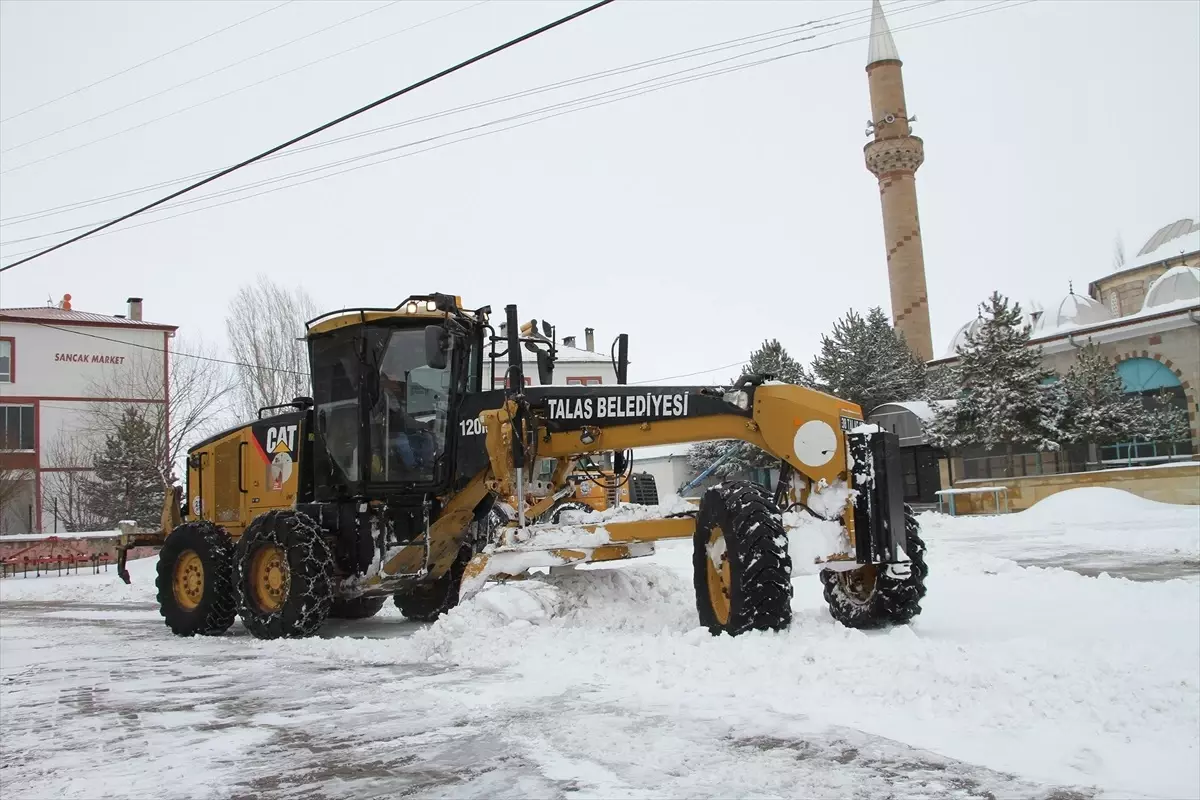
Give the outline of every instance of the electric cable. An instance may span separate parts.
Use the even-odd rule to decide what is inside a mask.
[[[98,120],[199,81],[318,35],[389,7],[398,4],[401,0],[391,0],[383,5],[326,26],[317,30],[215,69],[109,110],[26,141],[0,150],[0,154],[7,153],[44,140]],[[79,147],[61,152],[70,152]]]
[[[13,317],[14,322],[37,325],[61,332],[100,340],[160,353],[166,352],[173,356],[189,358],[202,361],[260,370],[310,377],[310,373],[300,371],[283,369],[213,357],[197,355],[128,341],[82,331],[72,328],[59,326],[44,322],[24,319]]]
[[[503,118],[319,165],[208,194],[192,199],[164,206],[161,210],[173,209],[308,175],[388,153],[439,140],[452,136],[566,107],[558,112],[496,130],[465,137],[410,153],[358,166],[222,202],[125,227],[120,230],[98,235],[104,236],[164,221],[200,211],[302,185],[366,167],[374,166],[476,138],[518,128],[578,110],[592,108],[677,85],[767,63],[784,58],[818,51],[839,44],[854,42],[869,37],[860,37],[734,66],[675,80],[664,80],[686,73],[791,44],[811,37],[797,39],[703,64],[590,95],[527,111]],[[54,236],[86,228],[100,223],[96,221],[90,223],[43,234],[0,242],[0,246]],[[642,85],[657,81],[661,83],[644,89],[631,91]],[[34,251],[29,249],[9,256],[17,256]],[[1006,0],[998,0],[990,5],[1001,5]],[[603,102],[586,102],[607,97]],[[947,19],[963,12],[956,13],[939,19]],[[576,109],[569,107],[585,103]]]
[[[503,128],[484,132],[443,143],[412,152],[390,157],[366,164],[362,164],[282,186],[272,188],[194,209],[128,226],[118,231],[98,235],[107,235],[165,221],[198,212],[238,202],[271,193],[304,185],[338,175],[416,155],[453,144],[522,127],[576,111],[593,108],[666,88],[752,67],[799,55],[807,54],[866,39],[870,35],[851,38],[807,49],[764,58],[758,61],[735,65],[705,73],[663,83],[636,91],[628,91],[630,87],[660,79],[662,76],[593,95],[586,99],[627,92],[622,96],[616,96],[606,100],[560,111]],[[431,137],[369,153],[314,167],[294,173],[216,192],[191,200],[166,207],[173,208],[244,191],[249,188],[253,188],[271,183],[276,183],[287,178],[310,174],[374,156],[468,131],[542,112],[548,109],[580,103],[583,100],[577,99],[534,110],[500,120],[490,122],[446,134]],[[905,26],[894,28],[898,31],[922,27],[1000,10],[1026,4],[1035,0],[1022,0],[1002,8],[992,8],[993,6],[1002,5],[1009,0],[997,0],[983,7],[966,12],[957,12]],[[139,212],[134,213],[109,221],[92,231],[94,233],[132,216]],[[35,249],[9,255],[14,257],[32,253],[43,254],[51,250],[41,251]],[[17,265],[29,258],[0,267],[0,272]],[[686,72],[712,65],[718,61],[681,71]],[[26,237],[26,241],[56,234],[46,234],[40,236]],[[0,244],[6,245],[24,240],[11,240]],[[67,244],[84,237],[81,236],[63,243]],[[79,226],[65,231],[77,230],[84,226]],[[146,209],[160,204],[165,201],[159,201]],[[184,192],[180,192],[170,197],[176,197]],[[780,45],[762,49],[773,49]]]
[[[11,116],[0,119],[0,125],[82,92],[180,51],[244,24],[292,3],[296,0],[283,0],[285,1],[251,16],[194,40],[102,78],[90,84],[83,86],[52,99],[43,102]]]
[[[345,121],[471,65],[610,4],[614,0],[599,0],[593,4],[519,36],[390,94],[271,148],[116,219],[0,268],[1,273],[80,240],[187,193]]]
[[[451,11],[407,27],[352,46],[240,87],[230,90],[218,95],[112,133],[25,163],[0,171],[0,175],[8,174],[111,139],[220,100],[341,56],[473,8],[491,0],[480,0],[472,5]]]
[[[723,41],[621,66],[587,74],[452,108],[312,144],[294,148],[274,155],[264,161],[287,157],[311,150],[439,118],[565,87],[727,49],[783,36],[802,28],[816,29],[834,26],[847,27],[869,20],[869,15],[859,20],[850,20],[834,23],[828,21],[862,12],[855,11],[832,16]],[[201,177],[214,170],[208,170],[111,194],[0,219],[0,226],[16,224],[117,199]],[[945,0],[926,0],[925,2],[895,11],[895,17]],[[901,0],[892,0],[891,5]]]

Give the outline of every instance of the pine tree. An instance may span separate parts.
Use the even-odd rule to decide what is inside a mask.
[[[825,391],[858,404],[866,415],[882,403],[917,399],[926,396],[926,366],[909,348],[902,333],[895,330],[880,307],[873,307],[865,319],[852,310],[836,322],[831,336],[822,336],[821,353],[813,360],[812,369],[820,387]]]
[[[1076,360],[1061,382],[1064,406],[1063,433],[1065,442],[1093,445],[1105,445],[1120,441],[1129,441],[1138,433],[1143,421],[1143,409],[1138,399],[1125,393],[1122,381],[1114,366],[1102,355],[1095,343],[1090,343],[1078,352]]]
[[[957,350],[959,361],[952,369],[961,390],[954,406],[939,408],[925,430],[933,444],[947,449],[973,445],[990,448],[1004,444],[1011,455],[1015,445],[1033,446],[1037,450],[1058,450],[1061,434],[1059,427],[1062,412],[1061,391],[1042,382],[1053,374],[1043,368],[1041,347],[1029,347],[1030,327],[1022,324],[1020,304],[1009,306],[1007,299],[996,292],[980,307],[982,323]]]
[[[162,448],[152,425],[135,408],[127,408],[114,430],[106,435],[104,444],[93,461],[94,474],[81,490],[89,513],[109,527],[115,527],[121,520],[132,520],[141,525],[154,525],[160,518],[164,493]]]
[[[751,470],[772,467],[777,461],[760,449],[748,443],[735,440],[716,440],[695,443],[689,448],[688,455],[689,466],[698,473],[706,469],[733,448],[733,455],[719,466],[712,474],[721,478]],[[765,342],[751,354],[748,364],[743,366],[741,377],[749,375],[763,375],[772,380],[795,385],[812,386],[813,381],[800,362],[796,361],[775,338]]]
[[[1147,441],[1165,443],[1183,442],[1191,437],[1188,413],[1176,403],[1169,392],[1163,390],[1156,394],[1142,408],[1135,425],[1139,435]]]

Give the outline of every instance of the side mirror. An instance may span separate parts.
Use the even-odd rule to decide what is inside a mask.
[[[536,355],[539,378],[540,385],[551,385],[553,382],[553,362],[548,353],[539,350]]]
[[[448,363],[448,353],[450,345],[450,336],[444,327],[435,325],[425,327],[425,352],[426,362],[429,367],[438,370],[445,369]]]

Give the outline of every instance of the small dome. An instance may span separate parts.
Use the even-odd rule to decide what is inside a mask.
[[[1021,304],[1022,310],[1022,325],[1027,325],[1034,329],[1036,329],[1041,318],[1044,314],[1044,308],[1037,300],[1031,299],[1026,302]]]
[[[1114,317],[1110,309],[1090,297],[1078,295],[1072,291],[1059,302],[1042,314],[1033,333],[1043,335],[1057,329],[1065,327],[1092,325],[1112,320]]]
[[[945,354],[946,357],[952,357],[957,355],[957,347],[966,345],[968,335],[975,333],[982,324],[982,319],[977,317],[960,327],[951,340],[948,348]]]
[[[1145,296],[1143,307],[1144,312],[1183,302],[1200,300],[1200,267],[1177,266],[1168,270],[1161,276],[1152,282]]]

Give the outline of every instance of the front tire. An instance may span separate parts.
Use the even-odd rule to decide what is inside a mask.
[[[364,619],[374,617],[382,608],[388,598],[384,596],[377,597],[359,597],[351,599],[337,598],[333,600],[328,618],[339,619]]]
[[[290,510],[277,510],[264,513],[252,521],[239,540],[237,550],[239,602],[238,613],[249,633],[260,639],[299,638],[315,635],[332,610],[335,567],[333,556],[321,528],[307,515]]]
[[[790,626],[792,596],[791,561],[779,511],[765,489],[750,482],[734,481],[710,488],[701,499],[694,538],[693,561],[695,594],[700,622],[714,634],[727,633],[735,636],[750,630],[781,630]]]
[[[437,579],[394,594],[394,603],[405,617],[415,621],[432,622],[458,604],[462,578],[467,564],[473,556],[472,548],[463,547],[449,570]]]
[[[179,525],[167,537],[159,553],[156,582],[159,610],[168,628],[177,636],[222,635],[232,624],[236,616],[236,592],[234,584],[234,542],[225,530],[208,521],[200,520]]]
[[[925,559],[925,544],[919,534],[919,526],[910,508],[905,505],[906,550],[911,562],[910,574],[904,578],[893,577],[887,573],[886,567],[869,565],[850,571],[821,570],[820,576],[824,586],[824,596],[833,618],[847,627],[859,629],[876,629],[908,623],[921,612],[920,602],[926,594],[925,580],[929,572]]]

